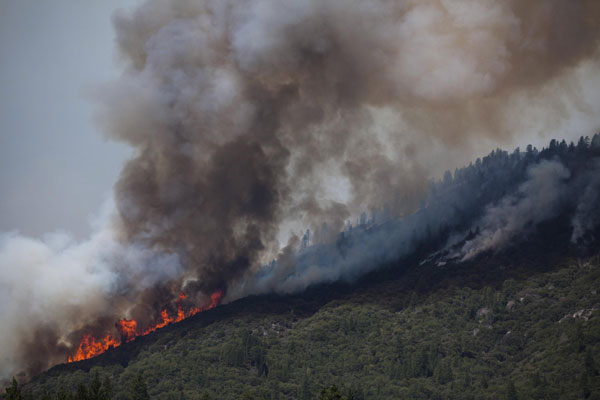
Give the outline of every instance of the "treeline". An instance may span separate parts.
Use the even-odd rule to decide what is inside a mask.
[[[592,179],[600,173],[600,164],[597,157],[600,157],[600,134],[596,134],[591,138],[581,136],[577,143],[556,140],[552,139],[547,147],[539,150],[529,144],[524,151],[517,147],[512,153],[498,149],[464,167],[455,169],[454,173],[446,171],[443,178],[436,182],[431,181],[429,192],[419,211],[412,219],[424,226],[427,233],[419,235],[424,243],[436,239],[444,241],[450,233],[459,229],[468,229],[482,214],[487,207],[508,194],[514,193],[517,187],[526,180],[528,170],[531,166],[544,160],[554,160],[563,164],[571,173],[574,181],[579,181],[570,186],[569,200],[571,209],[562,211],[572,211],[586,188],[585,178]]]
[[[549,160],[557,158],[572,170],[578,170],[587,163],[590,158],[600,156],[600,132],[591,138],[581,136],[577,143],[572,142],[568,144],[564,139],[560,141],[552,139],[547,147],[540,150],[529,144],[524,151],[517,147],[512,153],[501,149],[496,149],[486,156],[478,158],[467,166],[461,168],[457,168],[454,172],[446,171],[443,178],[437,182],[432,181],[430,186],[429,201],[433,201],[437,198],[443,197],[450,190],[459,190],[463,186],[476,187],[488,197],[493,198],[500,194],[513,185],[523,180],[527,167],[536,162],[543,160]],[[499,188],[500,193],[494,193],[489,189]]]
[[[63,387],[54,395],[47,390],[45,390],[38,396],[23,390],[14,377],[11,385],[5,389],[4,400],[98,400],[113,400],[115,397],[115,391],[110,379],[106,376],[102,381],[96,371],[88,385],[80,383],[74,392]],[[322,388],[318,396],[318,400],[364,400],[363,396],[351,390],[341,390],[335,385]],[[150,400],[147,387],[142,374],[138,374],[130,385],[129,392],[128,400]],[[261,400],[249,391],[245,391],[240,398],[242,400]],[[249,350],[252,345],[248,342],[252,341],[248,335],[243,335],[246,342],[245,350]],[[197,399],[204,400],[211,400],[209,394],[205,393]],[[307,392],[303,397],[302,393],[300,398],[310,399],[314,398]],[[185,395],[181,393],[179,400],[185,399]]]
[[[53,394],[47,389],[35,394],[27,390],[23,390],[14,377],[11,385],[5,389],[4,400],[114,400],[116,391],[110,379],[107,375],[102,380],[97,372],[93,374],[89,384],[79,383],[74,390],[63,387],[59,388],[57,392]],[[124,399],[131,400],[150,400],[148,389],[142,374],[137,374],[129,386],[129,395]]]

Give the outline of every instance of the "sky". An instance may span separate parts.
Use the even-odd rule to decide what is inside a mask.
[[[78,237],[86,237],[90,230],[90,218],[111,195],[111,189],[130,150],[126,146],[105,139],[92,120],[94,104],[85,95],[93,86],[115,78],[119,71],[115,56],[114,31],[111,22],[111,13],[118,8],[129,8],[138,2],[130,0],[108,0],[89,2],[70,0],[41,1],[29,0],[0,0],[0,11],[0,112],[0,231],[18,230],[21,234],[36,236],[58,229],[66,229]]]
[[[112,13],[119,8],[131,8],[139,2],[134,0],[83,2],[72,0],[41,1],[25,0],[0,0],[0,53],[3,59],[0,69],[0,231],[17,231],[23,235],[37,237],[56,230],[66,230],[77,238],[85,238],[91,233],[90,222],[112,195],[112,188],[117,179],[122,166],[132,150],[123,144],[107,140],[93,120],[95,106],[87,94],[97,85],[116,79],[120,73],[115,51],[115,32],[111,20]],[[548,132],[536,124],[515,136],[513,142],[496,144],[509,149],[531,143],[541,148],[550,137],[564,137],[575,140],[581,134],[591,134],[599,127],[600,91],[596,85],[581,88],[588,104],[570,112],[571,118]],[[496,147],[495,143],[484,142],[478,147],[475,156],[482,155]],[[470,160],[457,158],[456,165],[446,166],[452,169]]]

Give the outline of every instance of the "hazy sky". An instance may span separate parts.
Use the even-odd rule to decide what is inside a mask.
[[[105,140],[91,120],[94,105],[84,97],[86,89],[95,84],[114,78],[118,72],[114,54],[114,32],[110,18],[113,10],[137,4],[134,0],[110,0],[94,1],[58,0],[48,1],[26,0],[0,0],[0,154],[0,231],[17,230],[26,235],[37,235],[60,228],[68,229],[78,236],[85,236],[89,230],[89,216],[99,210],[101,204],[110,194],[112,185],[129,150],[125,146]]]

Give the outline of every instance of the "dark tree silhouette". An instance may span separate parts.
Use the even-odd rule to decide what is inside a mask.
[[[147,389],[147,387],[142,374],[138,373],[135,378],[132,384],[131,389],[131,400],[149,400],[150,398]]]

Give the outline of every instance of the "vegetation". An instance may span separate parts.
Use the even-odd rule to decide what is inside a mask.
[[[518,264],[504,263],[500,255],[468,265],[459,264],[451,267],[424,266],[396,277],[375,277],[354,287],[332,287],[316,289],[299,296],[281,298],[279,302],[291,306],[286,310],[269,311],[274,298],[254,298],[218,308],[208,324],[202,322],[206,315],[151,335],[125,364],[105,362],[104,355],[86,363],[59,366],[43,374],[25,387],[23,391],[40,397],[47,392],[60,399],[293,399],[499,399],[566,399],[599,398],[600,327],[599,310],[600,263],[598,257],[554,259],[552,268],[521,257]],[[314,305],[315,313],[305,313],[310,295],[322,302]],[[6,398],[17,399],[11,386]],[[239,311],[223,313],[229,306]],[[435,280],[423,281],[427,275]],[[89,365],[89,372],[80,369]]]

